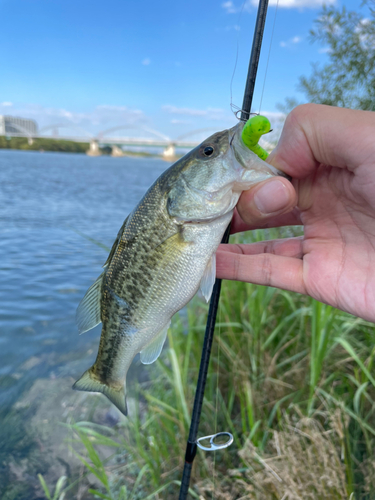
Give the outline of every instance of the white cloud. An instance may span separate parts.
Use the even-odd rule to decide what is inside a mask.
[[[364,18],[360,21],[360,25],[367,26],[372,22],[370,18]]]
[[[0,103],[0,106],[5,107],[12,107],[13,105],[13,103],[8,101],[3,101],[5,102]]]
[[[151,60],[149,58],[145,58],[144,60],[143,58],[142,65],[148,66],[149,64],[150,66]]]
[[[172,119],[170,121],[171,124],[191,124],[192,122],[188,120]]]
[[[242,28],[238,25],[229,25],[225,27],[225,31],[232,31],[230,30],[240,31],[241,29]]]
[[[283,8],[293,8],[297,9],[312,8],[316,9],[322,7],[323,4],[335,4],[338,0],[279,0],[279,2],[276,0],[269,0],[269,6],[274,6],[278,5],[278,7]],[[253,12],[258,5],[260,0],[246,0],[242,7],[241,3],[235,5],[232,0],[228,0],[221,4],[228,14],[240,12],[241,10]]]
[[[281,8],[295,8],[299,9],[306,8],[320,8],[324,4],[335,4],[337,0],[279,0],[278,6]],[[270,0],[269,3],[270,6],[277,6],[277,0]],[[253,5],[257,6],[259,2],[256,0],[251,0]]]
[[[374,49],[375,47],[375,38],[373,34],[372,30],[369,30],[369,25],[371,24],[371,20],[367,18],[363,18],[358,24],[355,29],[355,32],[358,34],[359,38],[361,44],[364,49]]]
[[[25,104],[13,104],[11,111],[11,115],[20,117],[34,119],[38,124],[39,129],[55,125],[64,125],[61,129],[61,135],[68,134],[71,127],[71,131],[81,129],[83,135],[96,135],[97,130],[102,130],[117,125],[133,125],[144,124],[148,121],[142,110],[132,109],[125,106],[102,105],[96,106],[93,110],[85,112],[78,112],[72,111],[62,108],[57,108],[45,107],[41,105],[27,103]],[[0,103],[0,114],[9,114],[9,106],[7,102]]]
[[[295,36],[286,41],[282,41],[280,42],[280,46],[284,48],[289,48],[300,43],[302,41],[302,37],[298,36]]]
[[[206,119],[215,120],[221,120],[226,118],[225,111],[219,108],[196,109],[192,108],[181,108],[171,105],[165,105],[161,108],[169,114],[173,114],[189,116],[205,117]]]
[[[261,114],[267,117],[271,124],[271,128],[272,132],[269,133],[262,136],[260,140],[260,145],[265,148],[269,150],[273,149],[277,143],[280,137],[285,120],[286,116],[285,114],[280,112],[276,112],[262,111]]]
[[[271,124],[271,128],[273,128],[272,124],[273,120],[274,122],[279,121],[284,121],[286,117],[287,116],[283,113],[281,112],[263,111],[262,110],[261,115],[265,116],[270,120]]]
[[[222,3],[222,7],[226,10],[227,13],[234,13],[238,12],[238,9],[234,6],[233,1],[229,0]]]
[[[207,114],[207,110],[200,110],[189,108],[179,108],[175,106],[169,105],[165,105],[161,108],[171,114],[189,115],[192,116],[206,116]]]
[[[325,47],[321,48],[317,51],[320,53],[325,54],[323,53],[328,53],[332,52],[332,49],[328,47]]]

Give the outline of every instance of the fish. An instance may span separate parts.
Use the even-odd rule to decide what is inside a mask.
[[[216,270],[215,255],[242,191],[275,175],[285,175],[261,159],[244,144],[242,137],[243,122],[239,122],[236,126],[212,135],[161,174],[123,223],[103,268],[103,272],[88,290],[77,308],[76,320],[80,333],[90,330],[101,322],[102,329],[96,362],[73,384],[73,389],[77,390],[103,393],[123,414],[127,416],[126,389],[126,374],[133,359],[139,352],[141,362],[145,364],[153,363],[161,353],[173,315],[185,306],[200,289],[205,299],[209,301],[215,280]]]

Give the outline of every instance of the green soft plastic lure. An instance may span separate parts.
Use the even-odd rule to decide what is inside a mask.
[[[271,126],[270,122],[266,117],[261,115],[257,115],[249,119],[246,123],[243,129],[242,134],[242,138],[246,146],[256,154],[262,159],[265,160],[270,154],[258,144],[259,140],[261,136],[271,131]]]

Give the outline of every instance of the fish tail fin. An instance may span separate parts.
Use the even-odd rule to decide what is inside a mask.
[[[93,377],[92,368],[89,368],[74,384],[72,389],[76,390],[92,392],[99,392],[103,394],[126,416],[128,415],[125,388],[125,384],[118,389],[110,386],[101,382],[94,376]]]

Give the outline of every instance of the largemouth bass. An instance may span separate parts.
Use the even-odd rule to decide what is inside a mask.
[[[123,414],[127,415],[126,394],[126,375],[134,356],[138,353],[143,364],[153,363],[158,357],[165,341],[172,316],[189,302],[200,287],[206,300],[210,298],[215,279],[215,254],[226,228],[231,220],[234,208],[242,191],[254,184],[272,176],[284,174],[259,158],[245,146],[241,137],[243,126],[241,121],[233,128],[216,133],[175,163],[159,177],[123,223],[104,266],[104,271],[89,289],[77,308],[77,322],[80,332],[87,331],[102,322],[102,332],[96,361],[72,387],[77,390],[102,392]]]

